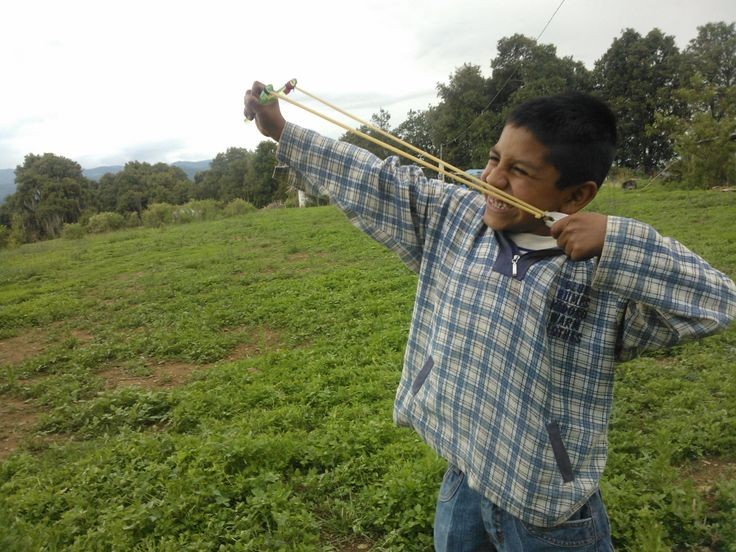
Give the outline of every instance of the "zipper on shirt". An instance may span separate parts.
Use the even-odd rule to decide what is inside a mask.
[[[517,253],[518,254],[514,254],[511,260],[512,266],[512,277],[516,277],[518,273],[517,264],[521,257],[521,255]]]

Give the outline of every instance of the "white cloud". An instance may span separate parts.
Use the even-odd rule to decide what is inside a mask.
[[[366,119],[383,107],[391,112],[394,124],[402,120],[409,108],[423,109],[436,101],[436,88],[463,62],[478,64],[488,75],[498,39],[517,33],[535,37],[561,2],[557,0],[526,0],[514,3],[483,0],[368,0],[361,2],[331,0],[262,2],[212,0],[208,2],[131,0],[120,4],[79,0],[11,0],[3,5],[3,32],[0,36],[0,65],[5,76],[0,92],[0,168],[17,166],[27,153],[51,152],[77,160],[85,166],[132,160],[131,155],[156,155],[162,161],[207,159],[232,146],[253,148],[262,139],[253,126],[242,122],[242,96],[255,78],[278,85],[295,76],[303,87]],[[680,48],[696,35],[696,27],[710,21],[736,20],[736,3],[730,0],[636,2],[625,0],[612,3],[595,0],[567,0],[540,40],[557,46],[559,55],[569,55],[591,67],[623,29],[630,26],[645,34],[655,26],[677,37]],[[336,137],[344,132],[290,106],[283,107],[290,119]]]

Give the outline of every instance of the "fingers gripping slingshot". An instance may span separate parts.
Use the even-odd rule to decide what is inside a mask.
[[[327,116],[288,97],[289,93],[297,88],[297,79],[292,79],[276,91],[271,84],[266,87],[259,96],[259,103],[263,104],[273,102],[276,98],[290,103],[354,134],[359,136],[417,164],[443,175],[474,190],[501,200],[544,221],[547,226],[551,226],[558,220],[566,216],[561,213],[543,211],[489,184],[434,156],[367,122],[312,94],[299,87],[300,92],[326,106],[350,118],[371,130],[383,136],[421,156],[420,158]],[[436,165],[429,162],[424,159],[432,161]]]

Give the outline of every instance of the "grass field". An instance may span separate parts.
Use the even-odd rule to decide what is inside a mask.
[[[411,314],[416,278],[396,258],[356,231],[333,207],[264,211],[235,218],[154,229],[136,229],[72,240],[56,240],[0,251],[0,550],[163,550],[335,550],[430,550],[435,495],[445,465],[409,431],[392,426],[391,410]],[[602,486],[619,551],[736,551],[736,326],[722,334],[623,364],[618,368],[610,459]],[[644,220],[686,244],[732,277],[736,276],[736,193],[666,191],[655,189],[631,192],[604,188],[594,208]]]

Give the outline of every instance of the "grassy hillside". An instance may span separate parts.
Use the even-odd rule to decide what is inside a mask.
[[[32,244],[0,252],[0,550],[51,550],[430,550],[435,495],[445,465],[409,431],[392,426],[391,409],[412,308],[415,277],[392,255],[352,228],[335,209],[327,207],[302,210],[274,210],[225,220]],[[736,550],[736,327],[722,334],[619,366],[609,465],[602,485],[619,550]],[[729,193],[604,190],[596,204],[598,209],[643,219],[697,251],[733,277],[736,273],[736,199]]]

